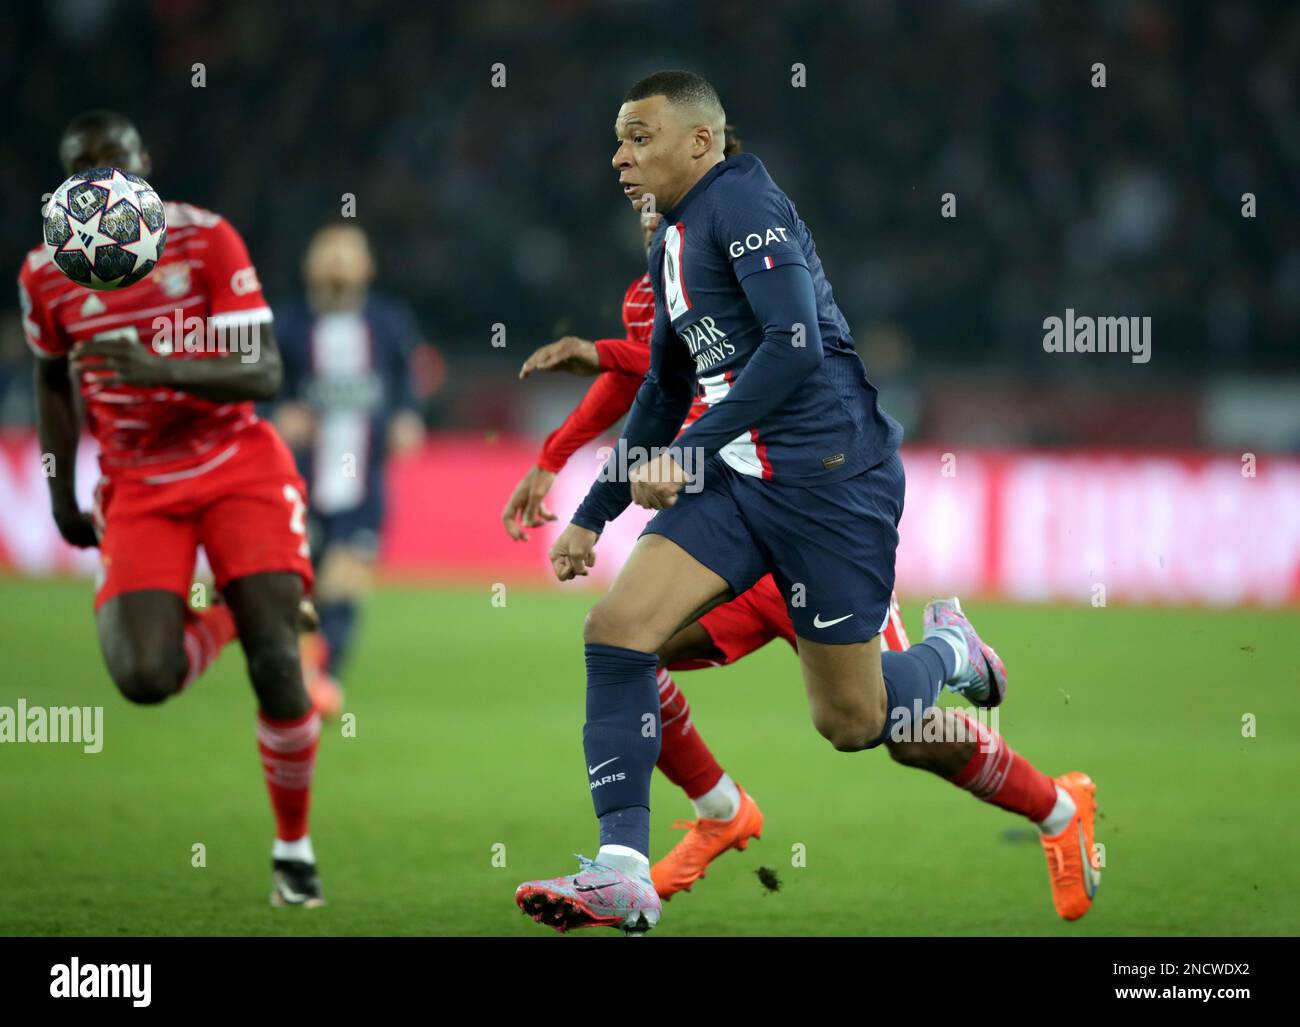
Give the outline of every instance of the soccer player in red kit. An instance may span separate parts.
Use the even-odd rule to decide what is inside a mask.
[[[654,888],[662,899],[689,888],[718,856],[732,848],[742,848],[761,830],[762,816],[752,799],[726,775],[692,724],[687,703],[668,672],[730,664],[779,636],[796,648],[794,629],[783,597],[770,573],[745,593],[717,607],[673,635],[659,653],[658,679],[662,728],[658,768],[693,800],[699,818],[673,850],[650,869]],[[935,708],[926,715],[944,721],[942,730],[909,740],[888,739],[884,744],[895,762],[933,772],[988,803],[1025,816],[1040,826],[1055,906],[1062,918],[1077,919],[1088,910],[1097,884],[1090,833],[1081,852],[1066,830],[1073,822],[1075,791],[1090,799],[1071,774],[1066,789],[1012,750],[998,733],[954,710]],[[579,405],[544,444],[536,466],[524,476],[502,512],[506,530],[515,539],[525,538],[524,529],[556,519],[543,502],[557,473],[575,451],[613,426],[629,410],[649,366],[654,300],[648,273],[627,288],[622,313],[627,338],[590,341],[570,336],[538,349],[521,367],[521,379],[541,370],[598,376]],[[895,595],[881,637],[881,650],[905,651],[909,645]],[[643,238],[648,249],[660,214],[642,215]],[[709,407],[698,396],[682,428],[689,425]],[[728,157],[740,149],[729,124],[724,152]]]
[[[320,721],[303,686],[297,645],[298,609],[313,580],[304,526],[305,490],[290,454],[271,426],[254,415],[253,402],[276,395],[283,372],[271,329],[271,314],[243,241],[229,222],[205,209],[166,202],[168,235],[162,256],[151,276],[122,291],[91,291],[68,280],[39,245],[28,254],[18,278],[24,333],[38,360],[35,374],[41,449],[55,461],[49,481],[53,516],[63,537],[74,546],[100,548],[102,566],[93,607],[108,675],[130,702],[154,705],[186,689],[214,660],[223,646],[239,635],[258,706],[256,736],[275,819],[272,903],[318,907],[323,901],[307,820]],[[147,177],[152,164],[131,121],[110,111],[91,111],[76,117],[61,136],[60,157],[67,173],[108,166]],[[77,506],[74,472],[79,429],[74,382],[100,451],[101,478],[90,514]],[[187,606],[198,545],[202,544],[214,572],[220,599],[200,613]]]

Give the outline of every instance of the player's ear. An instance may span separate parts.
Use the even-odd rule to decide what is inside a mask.
[[[141,155],[140,161],[142,169],[142,177],[148,178],[152,170],[152,163],[151,154],[146,150]]]
[[[714,148],[714,134],[710,125],[702,124],[697,127],[694,140],[693,157],[698,158],[707,156]]]

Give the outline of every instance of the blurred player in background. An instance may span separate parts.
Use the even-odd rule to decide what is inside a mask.
[[[356,630],[359,603],[372,580],[384,510],[384,472],[388,455],[418,448],[425,433],[411,386],[409,358],[418,341],[418,329],[408,308],[371,290],[376,267],[363,229],[344,222],[321,227],[310,241],[304,260],[305,298],[276,309],[276,323],[286,377],[275,419],[310,487],[309,526],[317,573],[315,596],[322,635],[303,638],[307,688],[319,713],[336,717],[343,709],[342,670]]]
[[[238,634],[259,708],[256,734],[276,822],[273,904],[315,906],[324,903],[307,823],[320,722],[303,685],[296,641],[301,604],[313,581],[305,528],[304,486],[287,448],[270,425],[256,417],[252,401],[269,399],[280,387],[282,368],[266,302],[242,238],[225,219],[198,207],[168,201],[166,250],[149,278],[121,291],[90,291],[65,278],[40,245],[27,254],[18,279],[24,330],[36,361],[39,442],[56,467],[49,481],[53,517],[63,537],[75,547],[100,547],[102,568],[94,603],[102,653],[110,675],[124,698],[138,704],[156,704],[186,689]],[[133,124],[120,114],[93,110],[75,118],[62,135],[59,154],[67,174],[107,166],[148,177],[152,163]],[[75,491],[75,458],[80,434],[74,384],[78,386],[91,432],[99,443],[101,474],[93,514],[80,510]],[[191,347],[156,335],[155,318],[201,318],[219,345]],[[198,545],[206,550],[221,598],[199,613],[187,604]]]
[[[714,859],[732,849],[745,850],[751,837],[760,837],[764,819],[758,805],[722,768],[693,723],[688,702],[670,672],[728,665],[779,637],[796,647],[794,628],[777,585],[770,573],[745,593],[679,630],[661,649],[657,668],[662,743],[656,767],[690,798],[698,819],[685,823],[687,834],[650,871],[657,894],[664,899],[693,886]],[[569,336],[535,350],[520,370],[521,379],[542,371],[562,371],[597,378],[573,412],[545,440],[536,465],[527,472],[508,500],[502,516],[506,532],[517,541],[527,539],[526,530],[557,519],[544,503],[557,474],[577,450],[605,432],[629,411],[649,368],[651,327],[654,320],[654,298],[648,273],[629,284],[621,306],[626,337],[592,341]],[[899,651],[909,643],[895,596],[882,637],[882,649]],[[648,252],[661,215],[649,212],[640,217],[644,248]],[[733,126],[726,126],[725,155],[741,153],[741,144]],[[685,421],[688,426],[708,408],[698,397]]]

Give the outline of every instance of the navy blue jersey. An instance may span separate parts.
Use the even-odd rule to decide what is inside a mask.
[[[325,514],[352,510],[375,498],[381,489],[387,446],[387,428],[390,415],[401,409],[416,409],[408,371],[409,354],[418,340],[418,330],[407,306],[371,292],[361,310],[316,314],[301,300],[275,307],[275,329],[284,364],[282,398],[310,404],[316,416],[316,435],[312,450],[295,453],[308,486],[312,509]]]
[[[717,455],[737,473],[793,485],[812,486],[843,480],[876,465],[897,450],[903,429],[879,407],[877,394],[856,351],[845,319],[835,302],[811,236],[788,197],[776,185],[753,154],[739,154],[716,164],[662,220],[651,247],[648,266],[657,305],[649,370],[623,435],[628,448],[667,446],[679,430],[697,388],[710,408],[679,437],[676,446]],[[598,532],[631,501],[628,486],[607,468],[573,520]]]

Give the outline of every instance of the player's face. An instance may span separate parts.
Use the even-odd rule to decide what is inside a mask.
[[[60,147],[60,156],[66,172],[70,174],[96,167],[113,167],[144,177],[151,172],[151,161],[135,129],[118,127],[104,130],[92,130],[74,133],[64,137]]]
[[[615,130],[619,144],[612,161],[625,195],[636,210],[644,210],[645,196],[654,195],[656,211],[668,210],[680,200],[687,190],[696,146],[695,125],[678,109],[671,106],[662,95],[623,104],[616,119]]]
[[[373,275],[373,264],[366,238],[358,229],[338,228],[324,231],[317,236],[309,248],[304,263],[304,272],[307,285],[316,305],[333,309],[346,309],[359,306]]]

